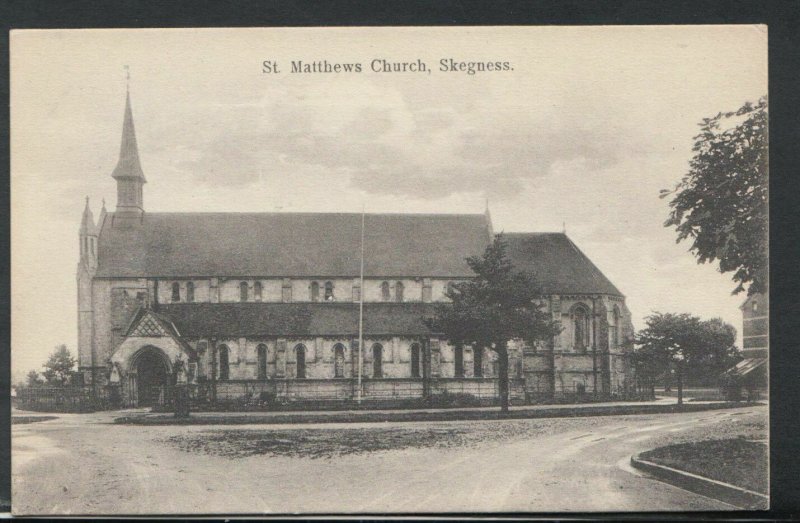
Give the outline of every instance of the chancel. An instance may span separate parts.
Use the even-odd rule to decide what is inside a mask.
[[[79,366],[87,382],[99,387],[118,382],[124,405],[150,406],[164,397],[157,392],[170,383],[174,361],[184,361],[194,384],[212,384],[217,399],[235,399],[247,383],[288,400],[417,398],[432,390],[471,394],[481,398],[496,397],[497,360],[490,347],[450,346],[440,333],[429,331],[424,321],[446,297],[447,285],[473,277],[465,258],[482,254],[495,235],[489,211],[473,214],[254,213],[150,213],[145,210],[143,186],[146,182],[137,145],[130,94],[126,95],[119,160],[112,173],[117,185],[116,210],[108,213],[104,203],[96,223],[87,200],[80,228],[80,260],[77,273],[78,297]],[[564,233],[505,233],[508,257],[517,269],[533,271],[541,284],[546,308],[564,330],[547,343],[530,347],[517,340],[510,344],[511,402],[530,402],[584,394],[607,398],[623,395],[634,387],[629,355],[633,329],[624,296]]]

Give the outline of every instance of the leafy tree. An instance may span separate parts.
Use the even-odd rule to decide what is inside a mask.
[[[766,290],[768,266],[767,229],[768,225],[768,118],[767,100],[764,96],[754,105],[748,102],[735,112],[720,113],[713,117],[703,119],[700,124],[701,132],[695,137],[694,152],[689,171],[673,190],[661,190],[661,198],[675,194],[670,202],[671,212],[664,225],[668,227],[674,226],[678,232],[677,242],[689,239],[692,243],[690,250],[697,258],[700,264],[719,260],[719,271],[724,273],[733,271],[733,279],[737,286],[732,293],[737,294],[747,287],[748,295]],[[728,128],[734,120],[742,121]]]
[[[471,344],[478,350],[484,347],[490,348],[498,355],[499,387],[502,411],[507,413],[509,403],[508,342],[512,340],[522,340],[532,345],[538,341],[549,339],[560,331],[558,323],[553,321],[550,314],[542,310],[541,295],[538,285],[533,275],[523,272],[515,272],[506,255],[506,247],[501,235],[496,235],[492,244],[487,247],[483,255],[466,258],[467,262],[476,276],[470,280],[451,285],[445,294],[452,302],[438,305],[435,317],[425,322],[431,330],[443,333],[448,342],[455,345]]]
[[[61,344],[55,348],[54,352],[50,356],[47,362],[44,364],[45,370],[43,374],[49,385],[63,385],[67,384],[71,373],[75,366],[76,362],[65,345]]]
[[[732,326],[717,318],[705,321],[689,314],[655,313],[646,318],[646,327],[637,334],[636,342],[639,346],[634,358],[637,365],[637,370],[652,378],[660,374],[667,373],[674,367],[676,371],[678,390],[678,404],[683,404],[683,383],[688,368],[695,375],[706,373],[719,373],[736,358],[736,349],[734,345],[736,332]]]
[[[31,387],[35,387],[43,385],[44,381],[40,375],[36,370],[30,370],[26,377],[26,386]]]

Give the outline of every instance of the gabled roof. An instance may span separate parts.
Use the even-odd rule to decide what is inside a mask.
[[[540,284],[544,294],[605,294],[622,296],[622,294],[578,248],[564,233],[505,233],[503,236],[507,244],[507,254],[515,268],[533,273]]]
[[[359,308],[357,303],[192,303],[159,305],[159,314],[173,323],[185,338],[222,337],[290,336],[356,335],[358,331]],[[364,303],[364,335],[422,336],[430,333],[423,321],[423,317],[430,317],[434,314],[435,304],[429,303]]]
[[[358,277],[360,268],[361,228],[362,215],[357,213],[145,213],[135,226],[114,226],[114,213],[109,213],[102,226],[99,243],[98,277],[187,277],[191,276],[272,277]],[[491,238],[485,215],[427,214],[366,214],[365,219],[365,276],[468,277],[473,275],[464,258],[482,253]]]

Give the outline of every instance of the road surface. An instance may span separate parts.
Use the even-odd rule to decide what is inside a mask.
[[[16,514],[151,514],[288,513],[505,512],[735,510],[730,505],[670,486],[629,468],[630,455],[669,443],[734,436],[743,431],[765,431],[767,407],[676,414],[492,421],[269,426],[131,426],[110,424],[119,413],[59,414],[56,420],[12,425],[12,511]],[[426,434],[435,444],[374,450],[340,455],[315,457],[282,453],[220,454],[208,436],[241,442],[278,437],[291,448],[293,436],[312,435],[316,442],[334,432],[346,438],[381,438],[378,444]]]

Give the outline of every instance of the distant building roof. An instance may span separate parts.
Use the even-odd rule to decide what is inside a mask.
[[[355,335],[358,331],[359,308],[357,303],[193,303],[159,305],[159,315],[173,323],[184,338],[220,337],[294,336]],[[422,319],[433,316],[436,304],[426,303],[364,303],[364,335],[404,335],[409,336],[430,334]]]
[[[544,294],[606,294],[623,296],[622,294],[578,248],[564,233],[507,233],[503,235],[507,245],[507,255],[516,269],[534,273],[541,286]]]
[[[192,276],[311,277],[330,276],[355,277],[359,275],[361,240],[361,213],[144,213],[140,224],[126,227],[114,226],[114,213],[110,213],[103,223],[99,241],[98,277],[188,277]],[[467,277],[473,275],[464,258],[482,253],[491,238],[485,215],[366,214],[365,219],[365,276]]]

